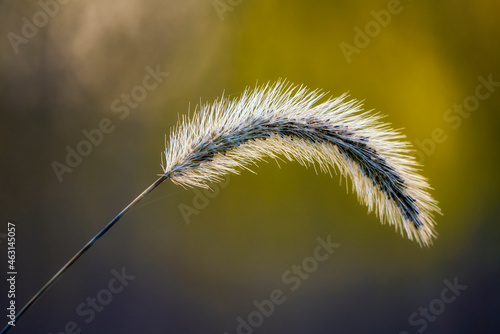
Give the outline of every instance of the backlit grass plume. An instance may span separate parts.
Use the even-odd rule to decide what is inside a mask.
[[[246,90],[239,99],[221,99],[211,104],[203,106],[189,121],[185,116],[173,131],[165,152],[164,172],[174,183],[185,186],[207,187],[208,182],[220,181],[224,174],[235,172],[268,156],[276,159],[283,156],[290,160],[295,160],[304,165],[317,164],[323,172],[330,172],[331,168],[339,170],[340,174],[351,180],[353,188],[361,202],[368,206],[368,211],[375,211],[382,221],[393,225],[410,239],[427,246],[435,238],[433,212],[439,212],[436,201],[428,193],[429,186],[425,178],[418,174],[414,158],[409,156],[410,144],[401,140],[405,137],[380,121],[381,115],[361,111],[361,105],[355,101],[346,101],[345,95],[319,103],[325,94],[302,87],[294,87],[281,81],[271,86],[267,85],[253,90]]]
[[[277,159],[284,157],[307,166],[315,163],[324,172],[338,170],[342,176],[350,180],[359,200],[378,215],[382,221],[392,225],[403,234],[422,245],[429,246],[435,236],[433,214],[440,212],[437,203],[428,192],[429,186],[425,178],[418,174],[417,164],[410,154],[410,145],[401,134],[380,121],[380,115],[362,111],[359,102],[347,101],[345,96],[320,102],[325,97],[325,93],[291,85],[284,82],[274,84],[246,90],[239,99],[223,98],[211,104],[204,105],[191,119],[184,117],[172,131],[169,143],[166,147],[162,164],[164,171],[159,178],[129,204],[52,277],[17,314],[14,321],[9,322],[2,332],[7,332],[22,315],[63,275],[65,271],[122,217],[150,192],[167,179],[185,187],[208,187],[208,183],[220,181],[225,173],[238,172],[266,157]]]

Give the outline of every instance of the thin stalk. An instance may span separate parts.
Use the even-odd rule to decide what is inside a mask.
[[[133,200],[112,220],[78,252],[42,287],[28,302],[17,314],[14,320],[14,323],[44,294],[66,271],[72,265],[99,239],[120,219],[124,216],[148,194],[170,176],[168,174],[164,174]],[[6,333],[12,326],[11,324],[7,324],[0,334]]]

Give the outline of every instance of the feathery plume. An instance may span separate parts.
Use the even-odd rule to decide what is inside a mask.
[[[246,168],[267,156],[276,159],[282,156],[306,166],[317,163],[322,171],[329,172],[331,168],[339,170],[341,175],[351,180],[353,188],[361,202],[368,206],[369,212],[375,211],[383,223],[387,222],[421,245],[429,246],[435,236],[433,214],[440,212],[436,202],[428,192],[429,186],[425,178],[418,174],[416,160],[410,156],[410,143],[403,141],[404,136],[380,121],[381,115],[362,111],[358,101],[346,101],[346,94],[319,104],[325,93],[318,91],[311,91],[302,86],[298,87],[280,81],[273,85],[268,84],[253,90],[247,89],[239,99],[222,98],[211,104],[203,105],[190,121],[185,116],[173,131],[164,154],[163,174],[177,184],[188,187],[208,187],[208,182],[217,182],[226,173],[238,173],[238,168]]]

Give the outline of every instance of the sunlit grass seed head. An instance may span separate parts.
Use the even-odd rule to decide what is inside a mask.
[[[224,174],[236,173],[267,157],[294,160],[305,166],[316,165],[324,172],[330,173],[334,168],[344,177],[350,180],[359,200],[378,215],[382,222],[387,222],[409,238],[427,247],[437,235],[434,229],[434,213],[440,213],[437,203],[429,193],[430,186],[425,178],[418,173],[418,165],[411,153],[411,146],[400,133],[381,121],[381,115],[363,111],[360,103],[354,100],[348,100],[346,95],[320,102],[325,96],[323,92],[292,85],[284,81],[247,90],[239,98],[221,98],[210,104],[202,105],[192,118],[184,116],[173,130],[165,150],[163,166],[165,175],[176,184],[187,187],[208,187],[207,183],[221,181]]]

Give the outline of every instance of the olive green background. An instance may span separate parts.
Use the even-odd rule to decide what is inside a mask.
[[[195,193],[167,182],[151,194],[79,260],[51,290],[21,318],[12,333],[60,333],[71,320],[85,333],[237,333],[238,317],[246,318],[257,308],[251,303],[268,299],[275,288],[284,291],[286,298],[254,333],[467,333],[498,333],[500,300],[498,167],[500,86],[463,115],[449,110],[456,104],[473,103],[480,76],[500,83],[499,40],[499,1],[401,1],[385,26],[376,23],[372,11],[386,10],[394,1],[318,1],[248,0],[122,1],[71,1],[60,8],[16,54],[7,34],[21,34],[24,16],[30,21],[41,8],[37,2],[5,0],[0,3],[0,109],[1,195],[0,233],[5,233],[8,220],[17,225],[17,307],[21,307],[77,250],[161,173],[160,158],[165,135],[189,109],[225,94],[236,97],[248,86],[283,79],[337,96],[349,90],[350,97],[364,101],[365,108],[381,111],[395,128],[400,128],[414,144],[444,215],[436,218],[439,237],[431,248],[422,248],[396,233],[360,205],[346,182],[292,162],[278,165],[272,160],[232,177],[215,193]],[[81,131],[94,129],[107,117],[115,127],[60,183],[52,167],[53,162],[65,163],[67,145],[74,149],[85,138]],[[114,271],[123,269],[135,278],[88,324],[75,311],[78,305],[107,287]],[[282,279],[283,273],[312,255],[320,236],[341,246],[292,292]],[[142,83],[148,69],[157,67],[170,74],[122,120],[112,109],[112,103]],[[441,292],[454,279],[468,287],[451,303],[440,304]],[[408,322],[411,314],[431,305],[437,314],[425,324]],[[358,52],[345,57],[341,44],[358,45]],[[1,279],[1,310],[6,306],[5,279]],[[185,219],[180,209],[189,206],[197,211]],[[369,27],[369,41],[355,35]],[[216,6],[222,2],[231,9],[218,13]],[[0,254],[6,254],[5,239],[0,239]],[[6,255],[1,255],[2,268],[6,267]],[[1,325],[7,320],[2,310]]]

